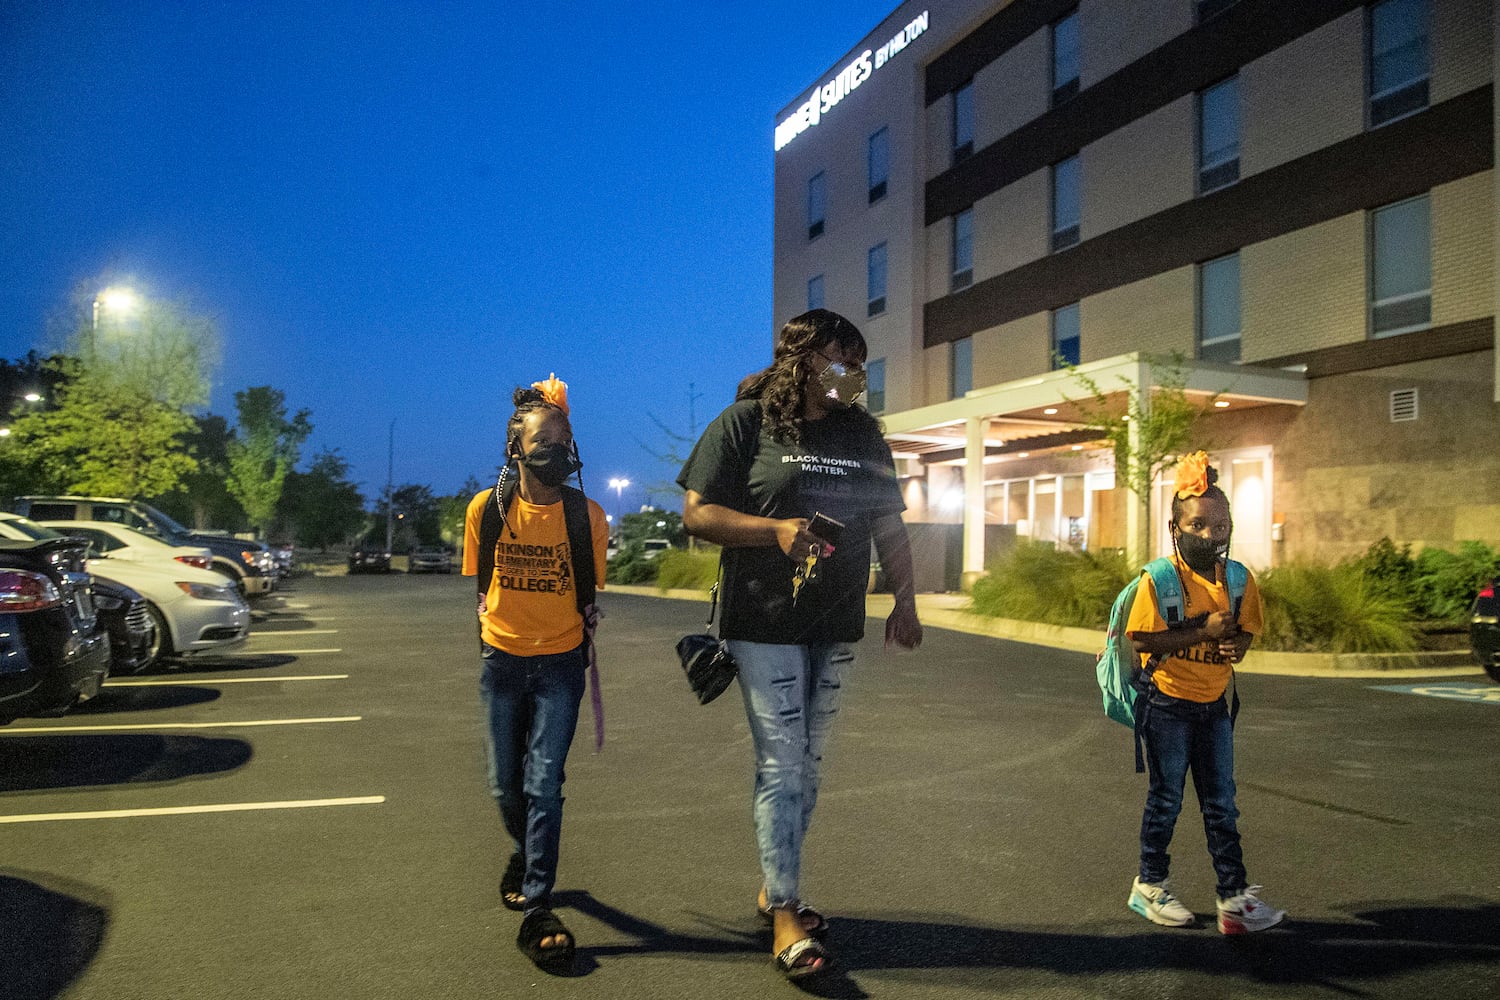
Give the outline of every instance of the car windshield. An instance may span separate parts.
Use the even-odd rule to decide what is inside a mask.
[[[62,533],[53,530],[26,518],[17,516],[5,518],[5,523],[18,532],[36,540],[64,537]]]
[[[159,510],[147,504],[140,504],[141,509],[146,513],[149,520],[156,525],[161,532],[173,545],[189,545],[193,544],[190,531],[172,518]]]

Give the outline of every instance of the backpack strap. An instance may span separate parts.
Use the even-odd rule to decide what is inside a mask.
[[[1184,621],[1185,602],[1181,580],[1176,568],[1169,558],[1159,557],[1146,564],[1145,570],[1151,577],[1155,592],[1159,612],[1169,628],[1178,628]]]
[[[580,489],[564,485],[562,489],[562,501],[573,572],[576,604],[581,615],[594,603],[597,589],[596,567],[593,556],[591,525],[586,497]]]
[[[1225,580],[1232,614],[1237,624],[1247,587],[1249,572],[1244,564],[1229,558],[1225,565]],[[1231,663],[1231,674],[1232,696],[1230,704],[1230,720],[1233,727],[1240,709],[1240,700],[1237,688],[1237,675]]]

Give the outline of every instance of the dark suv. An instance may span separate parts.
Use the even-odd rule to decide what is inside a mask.
[[[0,539],[0,726],[25,716],[55,716],[97,693],[110,666],[110,640],[93,604],[83,542],[73,537],[37,540]]]
[[[102,521],[120,524],[159,538],[171,544],[208,548],[212,554],[212,569],[236,582],[242,594],[252,597],[269,593],[274,587],[277,576],[274,559],[265,543],[238,539],[221,532],[191,531],[164,513],[143,502],[118,498],[83,496],[23,496],[12,500],[11,510],[35,521]]]

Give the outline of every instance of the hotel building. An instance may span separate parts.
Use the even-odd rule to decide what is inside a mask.
[[[1176,380],[1205,410],[1196,427],[1234,504],[1236,556],[1257,568],[1301,558],[1331,561],[1361,553],[1375,540],[1450,547],[1467,538],[1500,545],[1500,393],[1497,388],[1496,112],[1492,85],[1500,37],[1491,0],[932,0],[902,4],[775,117],[774,324],[819,305],[853,318],[869,341],[870,407],[882,420],[903,480],[922,589],[952,589],[1016,536],[1082,548],[1138,549],[1149,525],[1152,552],[1164,551],[1168,486],[1158,483],[1148,513],[1116,479],[1112,450],[1081,418],[1085,375],[1119,413]]]

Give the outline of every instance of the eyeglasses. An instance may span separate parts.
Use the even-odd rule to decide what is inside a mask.
[[[838,374],[856,374],[864,372],[864,366],[862,362],[839,361],[829,357],[820,351],[815,351],[814,354],[828,362],[828,368],[822,369],[825,371],[836,366],[842,369]]]

